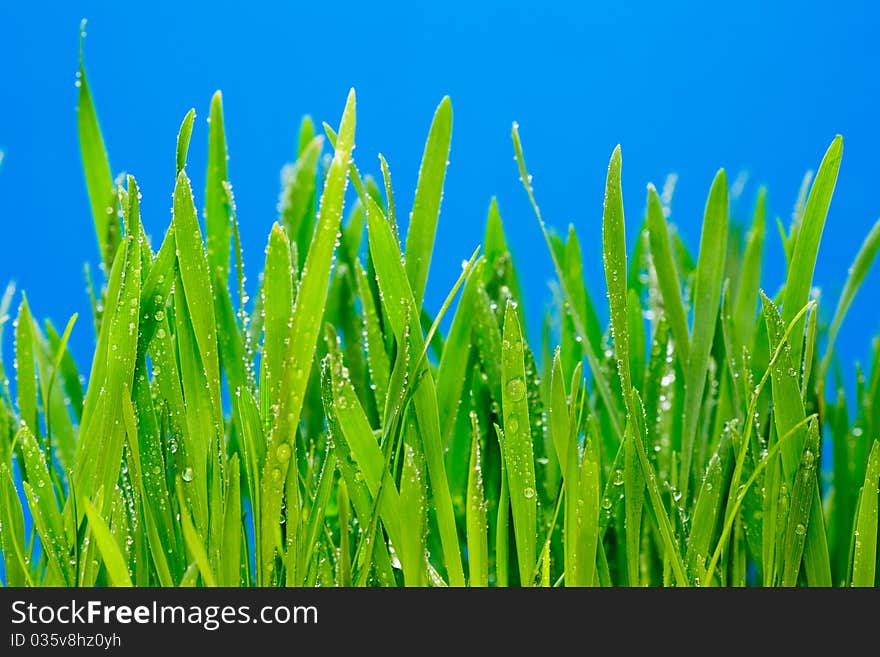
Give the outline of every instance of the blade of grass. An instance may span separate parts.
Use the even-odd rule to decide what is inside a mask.
[[[442,196],[443,186],[450,147],[452,123],[452,106],[448,95],[441,102],[436,109],[425,148],[417,182],[415,197],[406,239],[406,270],[416,304],[417,309],[421,307],[428,275]]]
[[[782,321],[787,325],[797,313],[808,302],[820,242],[833,192],[835,187],[843,150],[843,138],[838,135],[827,149],[819,168],[807,199],[802,218],[797,229],[797,237],[788,270],[782,302]],[[792,334],[794,338],[791,344],[791,361],[799,364],[802,351],[803,323],[799,322],[795,327]]]
[[[700,409],[706,384],[708,366],[720,304],[721,290],[723,280],[728,231],[728,190],[725,172],[721,168],[713,181],[706,206],[696,276],[694,296],[694,315],[690,350],[686,368],[685,395],[682,440],[682,454],[679,480],[683,499],[687,502],[694,448],[699,427]]]

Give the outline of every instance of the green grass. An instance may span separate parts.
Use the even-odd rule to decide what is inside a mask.
[[[670,193],[650,186],[637,240],[627,252],[619,147],[610,155],[601,234],[606,281],[584,281],[583,252],[575,227],[556,234],[541,215],[516,124],[511,135],[519,173],[554,265],[559,294],[539,335],[530,335],[518,282],[528,264],[512,258],[497,203],[489,205],[484,244],[465,262],[459,280],[437,281],[447,298],[438,310],[424,305],[452,130],[452,102],[443,98],[430,125],[412,209],[395,200],[389,164],[380,156],[380,182],[360,173],[352,155],[356,132],[356,94],[350,92],[337,129],[302,122],[295,161],[284,170],[278,222],[271,229],[258,285],[246,284],[226,155],[222,97],[211,98],[204,222],[200,223],[186,164],[194,113],[184,116],[177,145],[173,218],[157,249],[144,234],[135,177],[113,179],[85,70],[81,64],[78,123],[84,170],[104,279],[91,293],[96,342],[91,365],[80,371],[66,346],[72,331],[87,330],[74,316],[60,333],[51,322],[38,323],[22,294],[14,326],[14,386],[0,367],[0,548],[7,586],[225,586],[613,586],[876,585],[880,443],[880,347],[868,371],[858,371],[855,407],[850,409],[833,349],[837,334],[880,247],[880,222],[864,240],[833,315],[812,297],[813,272],[842,154],[842,138],[834,139],[803,191],[793,223],[782,231],[787,275],[780,290],[760,289],[767,211],[763,189],[748,223],[732,215],[726,174],[719,170],[708,193],[699,251],[691,254],[668,221]],[[11,285],[0,301],[0,330],[13,313]],[[609,325],[601,327],[597,305],[607,290]],[[834,464],[822,463],[829,440]]]

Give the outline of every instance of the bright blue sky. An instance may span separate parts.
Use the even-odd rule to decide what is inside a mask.
[[[147,227],[157,241],[169,218],[176,129],[191,105],[198,113],[189,166],[200,203],[204,176],[207,105],[214,89],[223,89],[233,181],[252,281],[276,210],[280,167],[292,157],[300,115],[307,113],[336,125],[349,86],[358,90],[357,160],[362,170],[378,171],[376,152],[383,151],[391,165],[400,207],[411,203],[419,159],[433,109],[444,94],[451,94],[455,113],[452,152],[428,297],[436,307],[481,236],[489,198],[497,194],[532,309],[549,299],[550,264],[516,176],[509,137],[511,120],[519,121],[540,204],[548,221],[561,228],[574,221],[583,241],[591,290],[601,299],[600,221],[605,169],[614,144],[623,144],[623,185],[631,237],[641,218],[646,182],[661,183],[669,171],[680,175],[672,212],[688,242],[695,248],[705,196],[717,167],[751,173],[742,208],[750,210],[758,182],[769,184],[770,213],[788,220],[803,171],[816,167],[827,145],[838,131],[846,140],[839,183],[824,236],[816,280],[834,302],[852,258],[880,210],[876,184],[880,149],[880,51],[876,39],[880,11],[869,2],[763,2],[709,3],[697,9],[694,2],[540,3],[483,2],[393,3],[189,3],[155,0],[148,3],[94,2],[4,2],[1,8],[0,148],[7,154],[0,170],[0,283],[14,278],[28,293],[35,313],[61,324],[76,310],[82,315],[73,341],[82,368],[91,338],[81,264],[95,260],[94,236],[80,166],[75,127],[77,32],[81,17],[90,18],[86,48],[90,78],[114,171],[127,170],[139,178]],[[875,297],[880,275],[875,271],[853,310],[839,342],[846,360],[866,359],[869,339],[880,327]],[[779,261],[780,241],[772,229],[766,253]],[[765,279],[771,289],[782,280],[778,264]]]

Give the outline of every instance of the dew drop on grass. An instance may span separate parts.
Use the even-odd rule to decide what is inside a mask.
[[[194,476],[193,468],[188,466],[183,471],[181,476],[182,476],[183,481],[188,483],[192,481]]]
[[[517,415],[511,415],[508,419],[506,429],[511,433],[516,433],[519,429],[519,421]]]
[[[523,492],[524,496],[526,499],[530,499],[534,498],[535,494],[535,492],[534,488],[530,487],[526,487]]]
[[[620,469],[616,469],[614,474],[613,483],[614,486],[620,486],[624,484],[624,472]]]
[[[798,523],[795,528],[795,533],[800,536],[804,536],[806,533],[806,528],[804,524],[802,523]]]
[[[283,463],[287,462],[290,459],[291,453],[290,447],[286,444],[280,444],[276,450],[276,456],[278,460]]]
[[[513,402],[522,400],[525,394],[525,385],[522,379],[518,378],[513,378],[507,384],[507,392]]]

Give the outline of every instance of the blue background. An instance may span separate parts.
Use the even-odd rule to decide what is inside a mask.
[[[147,228],[157,244],[169,219],[176,132],[184,113],[193,105],[198,113],[189,164],[199,203],[203,197],[207,107],[213,90],[223,89],[230,160],[249,275],[254,282],[277,204],[280,167],[293,157],[299,119],[305,112],[336,126],[349,86],[358,89],[357,161],[362,170],[377,172],[379,150],[390,160],[400,210],[410,205],[422,149],[434,107],[444,94],[451,94],[455,113],[451,159],[427,301],[435,308],[457,275],[459,264],[480,243],[489,199],[497,193],[536,329],[540,310],[549,298],[550,262],[516,175],[509,135],[511,120],[519,121],[538,197],[547,220],[560,229],[573,221],[584,245],[589,283],[595,297],[602,298],[600,224],[605,171],[614,144],[623,144],[623,183],[631,240],[640,221],[647,181],[660,185],[669,171],[680,174],[672,215],[692,249],[696,248],[705,195],[717,167],[751,173],[738,213],[750,213],[758,183],[769,185],[768,264],[764,284],[773,292],[782,280],[781,245],[772,221],[778,214],[787,225],[803,172],[815,167],[836,132],[846,136],[843,163],[822,246],[815,280],[822,286],[828,320],[850,262],[880,210],[878,187],[880,53],[876,42],[880,11],[869,2],[768,2],[704,3],[685,2],[547,3],[475,2],[189,3],[155,0],[148,2],[4,2],[0,8],[0,147],[6,154],[0,172],[0,284],[12,278],[27,291],[35,314],[63,326],[71,312],[81,313],[72,344],[84,369],[92,338],[81,265],[96,261],[95,240],[80,165],[75,118],[78,25],[82,17],[89,18],[86,52],[89,75],[114,173],[125,170],[139,177]],[[852,311],[838,343],[846,365],[865,359],[879,323],[876,296],[880,272],[874,271]]]

